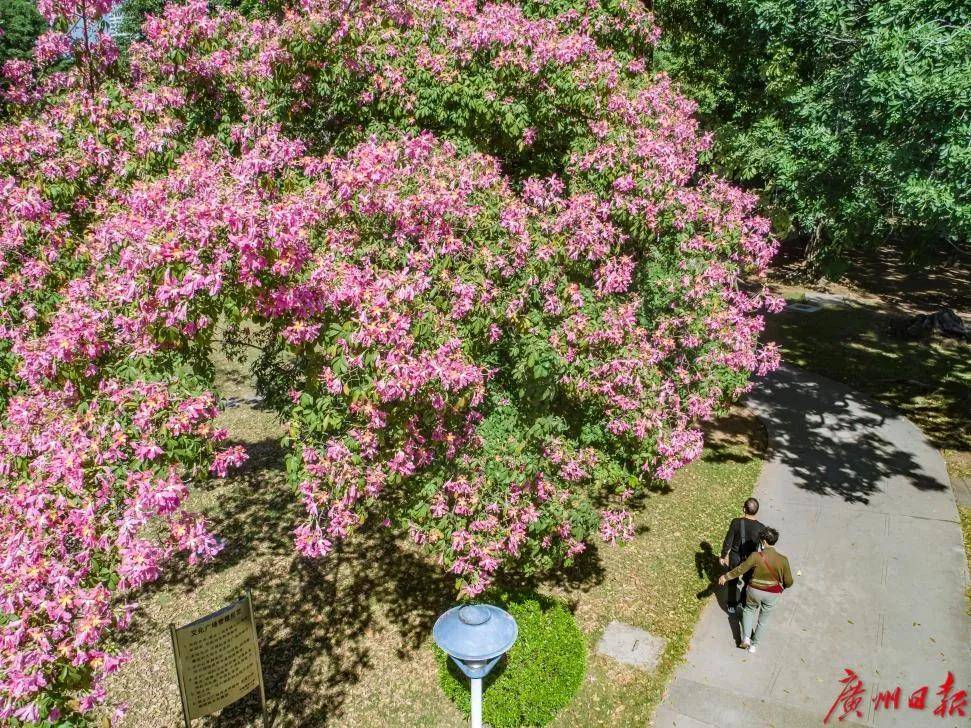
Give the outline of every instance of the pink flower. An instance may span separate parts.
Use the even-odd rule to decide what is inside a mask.
[[[631,284],[634,262],[630,256],[622,256],[615,258],[609,258],[599,267],[596,273],[596,291],[602,297],[614,293],[623,293],[627,291]]]
[[[163,449],[155,443],[149,443],[137,442],[132,444],[132,448],[136,456],[145,460],[153,460],[160,455],[164,453]]]
[[[35,702],[31,702],[23,707],[13,712],[12,716],[28,723],[33,723],[38,721],[39,717],[39,710],[37,705]]]
[[[202,388],[215,321],[258,350],[258,384],[287,421],[288,465],[304,512],[292,535],[299,554],[322,558],[371,519],[409,524],[410,538],[433,554],[467,597],[482,593],[502,569],[521,559],[545,570],[581,554],[597,536],[611,543],[634,535],[625,504],[701,455],[700,423],[748,389],[747,378],[778,365],[778,349],[759,344],[763,312],[780,306],[779,299],[741,284],[762,273],[777,248],[752,196],[703,171],[697,159],[711,144],[670,79],[607,47],[604,38],[624,36],[642,47],[657,41],[657,28],[643,4],[621,0],[609,9],[595,1],[536,16],[515,5],[408,0],[357,7],[307,0],[280,17],[258,20],[189,0],[148,19],[121,77],[113,68],[119,49],[102,34],[72,48],[67,35],[45,33],[32,61],[6,62],[2,94],[12,113],[0,126],[0,376],[9,386],[0,396],[0,613],[0,719],[33,720],[41,704],[51,720],[69,720],[105,701],[104,677],[123,662],[115,637],[130,624],[135,590],[160,577],[173,557],[196,563],[217,557],[223,543],[187,504],[192,482],[243,464],[243,447],[223,447],[216,394]],[[521,129],[527,116],[574,118],[576,137],[546,177],[515,180],[466,128]],[[398,129],[346,146],[328,150],[329,136],[287,137],[330,102],[368,105],[361,116],[379,122],[393,105]],[[495,85],[459,127],[428,87],[466,85],[485,65]],[[113,4],[107,0],[41,0],[40,9],[55,27],[92,26]],[[53,687],[68,664],[91,674],[90,687],[67,698]],[[315,82],[323,63],[337,80],[322,97]],[[408,122],[417,115],[443,129],[444,141]],[[528,127],[519,139],[524,149],[538,142],[538,128]],[[75,67],[48,66],[69,54]],[[212,117],[219,133],[193,122]]]
[[[608,543],[613,543],[617,541],[627,542],[633,539],[634,533],[634,529],[633,520],[631,514],[626,511],[612,511],[608,510],[601,513],[600,535],[603,540]]]
[[[34,50],[35,57],[38,63],[42,65],[46,65],[58,60],[70,54],[72,50],[72,42],[70,36],[54,31],[48,31],[40,36],[36,42]]]
[[[219,477],[226,477],[229,469],[234,467],[238,467],[249,459],[244,447],[237,445],[217,453],[210,467],[210,471],[214,473]]]

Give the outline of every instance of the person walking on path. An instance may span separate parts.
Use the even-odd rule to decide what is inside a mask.
[[[784,590],[789,588],[794,584],[788,558],[776,551],[774,547],[780,535],[775,528],[763,528],[759,538],[762,549],[751,554],[744,562],[719,578],[719,584],[724,584],[727,580],[735,579],[751,570],[753,572],[748,586],[746,599],[742,617],[742,635],[740,647],[747,650],[751,653],[755,653],[772,611],[776,606]]]
[[[733,569],[738,566],[757,550],[759,534],[766,527],[756,519],[760,504],[756,498],[748,498],[743,505],[743,516],[732,520],[725,537],[719,561],[721,565]],[[728,585],[726,601],[728,614],[734,614],[743,601],[743,593],[746,583],[741,579],[733,579]]]

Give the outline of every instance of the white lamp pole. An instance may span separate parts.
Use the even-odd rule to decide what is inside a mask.
[[[482,678],[471,678],[471,728],[482,728]]]
[[[451,609],[439,617],[433,629],[433,636],[437,645],[451,657],[462,672],[470,679],[471,687],[470,704],[470,728],[482,728],[483,698],[483,679],[498,662],[500,657],[513,645],[518,634],[518,628],[514,619],[502,609],[489,605],[466,605]]]

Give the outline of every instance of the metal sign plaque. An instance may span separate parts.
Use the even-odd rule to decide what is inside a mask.
[[[258,643],[251,601],[248,596],[213,613],[180,628],[170,625],[178,680],[186,725],[192,720],[211,714],[235,702],[259,687],[265,726],[266,722],[265,699]]]

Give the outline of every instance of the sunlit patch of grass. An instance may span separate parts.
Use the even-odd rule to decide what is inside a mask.
[[[761,469],[765,435],[761,425],[751,414],[736,414],[724,428],[710,434],[708,447],[700,460],[678,473],[669,492],[652,496],[637,518],[638,534],[634,542],[624,547],[600,549],[606,575],[604,583],[586,593],[572,595],[578,600],[576,616],[591,642],[591,657],[587,678],[577,697],[556,720],[555,726],[646,726],[676,667],[681,663],[700,613],[710,595],[710,587],[720,570],[716,562],[727,522],[739,512],[742,501],[751,495]],[[637,626],[667,640],[658,668],[649,674],[595,654],[593,649],[608,621],[618,620]]]
[[[971,507],[959,506],[959,510],[960,520],[963,532],[964,544],[968,565],[969,571],[971,571]],[[969,585],[966,591],[968,599],[968,614],[971,615],[971,585]]]
[[[948,449],[944,449],[942,452],[948,467],[948,471],[952,480],[959,477],[966,478],[971,478],[971,452]]]

